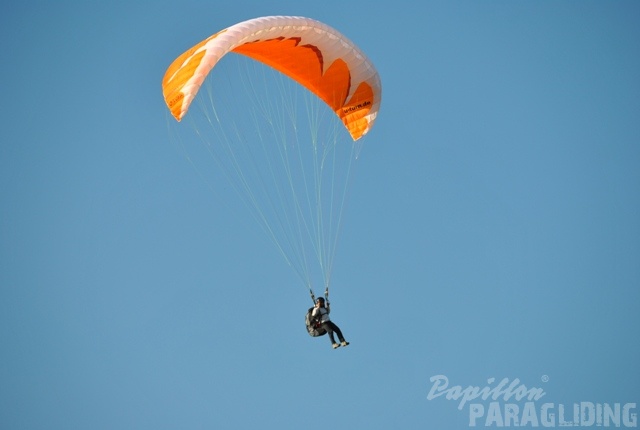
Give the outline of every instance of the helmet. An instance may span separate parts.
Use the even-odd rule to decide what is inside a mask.
[[[321,297],[319,297],[318,299],[317,297],[316,303],[321,303],[319,302],[324,303],[325,301],[325,299]]]

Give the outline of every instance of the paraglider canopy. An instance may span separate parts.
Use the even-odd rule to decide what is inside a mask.
[[[320,97],[340,118],[354,140],[358,139],[368,132],[375,122],[381,99],[381,87],[378,73],[366,56],[351,41],[334,29],[320,22],[304,17],[272,16],[253,19],[236,24],[211,36],[188,50],[176,59],[167,70],[163,80],[163,90],[165,101],[173,116],[179,121],[183,118],[207,75],[223,56],[230,52],[241,54],[262,62],[290,77]]]
[[[329,287],[334,256],[353,165],[361,146],[357,141],[370,131],[376,120],[381,101],[381,85],[378,73],[365,54],[341,33],[325,24],[309,18],[285,16],[269,16],[252,19],[233,25],[212,35],[189,49],[171,63],[162,80],[163,96],[171,114],[180,124],[170,120],[171,127],[192,125],[193,141],[202,143],[203,157],[187,157],[202,177],[210,172],[220,173],[226,177],[290,266],[296,271],[313,298],[313,286],[320,277],[324,288]],[[248,67],[235,73],[226,68],[233,60]],[[199,169],[195,164],[208,159],[215,163]],[[209,183],[218,185],[218,176]],[[230,95],[226,100],[223,96],[227,90]],[[212,89],[212,81],[219,84]]]

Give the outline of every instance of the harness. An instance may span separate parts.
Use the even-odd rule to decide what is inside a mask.
[[[321,336],[327,333],[325,329],[321,326],[320,320],[322,316],[320,312],[316,317],[311,316],[315,307],[308,308],[305,318],[305,323],[307,331],[311,337],[316,337]],[[316,299],[312,290],[310,288],[310,294],[313,302],[316,303]],[[326,287],[324,296],[326,301],[328,302],[328,289]]]

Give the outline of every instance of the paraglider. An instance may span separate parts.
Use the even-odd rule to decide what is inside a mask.
[[[164,100],[172,116],[179,122],[194,115],[187,115],[209,80],[223,74],[213,72],[231,52],[249,58],[249,62],[262,64],[291,80],[296,88],[303,89],[306,110],[301,109],[293,97],[285,93],[290,85],[276,79],[276,85],[265,85],[264,71],[260,70],[257,79],[244,72],[226,74],[224,83],[212,88],[198,105],[204,109],[199,124],[194,118],[194,129],[216,164],[214,170],[222,172],[232,184],[284,258],[299,276],[313,298],[313,285],[321,282],[327,292],[353,164],[360,147],[356,142],[369,132],[375,123],[381,103],[381,82],[376,69],[363,52],[340,32],[318,21],[304,17],[270,16],[252,19],[233,25],[212,35],[189,49],[173,61],[165,73],[162,83]],[[238,102],[235,92],[229,102],[222,101],[219,93],[230,86],[227,80],[240,80],[238,86],[248,93],[249,101]],[[323,325],[336,332],[343,342],[342,333],[326,323],[331,321],[326,316]],[[313,105],[309,98],[319,100],[321,106]],[[327,108],[333,114],[328,117],[323,113]]]
[[[312,299],[314,302],[314,306],[308,309],[305,319],[306,328],[310,336],[315,337],[322,336],[328,333],[333,349],[335,349],[341,346],[348,346],[350,343],[346,341],[339,327],[331,321],[329,316],[330,310],[330,306],[328,294],[328,288],[325,291],[325,297],[319,297],[316,300],[312,293]],[[337,335],[340,343],[335,342],[334,331]]]

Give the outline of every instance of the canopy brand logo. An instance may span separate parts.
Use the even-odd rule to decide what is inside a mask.
[[[562,427],[619,427],[633,428],[637,427],[636,403],[611,403],[575,402],[570,405],[538,402],[547,394],[542,388],[528,387],[518,379],[504,378],[498,382],[494,377],[488,379],[485,386],[464,386],[458,385],[450,386],[448,378],[443,374],[430,377],[431,387],[426,399],[430,401],[440,397],[458,402],[458,410],[468,409],[470,427],[482,426],[491,427],[541,427],[545,428]],[[546,383],[549,379],[545,374],[541,380]]]

